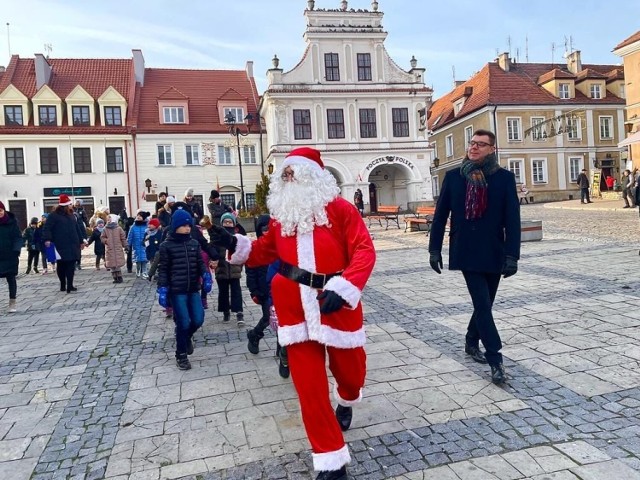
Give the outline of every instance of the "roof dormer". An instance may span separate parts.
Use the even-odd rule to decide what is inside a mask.
[[[30,116],[30,110],[29,99],[17,88],[10,83],[0,95],[0,106],[2,110],[0,117],[0,126],[25,126],[29,124]]]
[[[126,125],[126,121],[127,103],[125,98],[113,87],[109,86],[102,95],[98,98],[98,102],[100,110],[101,122],[102,126],[121,126]]]
[[[621,68],[615,68],[607,74],[606,87],[609,92],[616,96],[620,98],[626,98],[624,70]]]
[[[587,68],[577,73],[575,82],[577,91],[578,90],[587,97],[593,99],[602,99],[606,97],[606,82],[607,78],[606,76],[591,69]]]
[[[47,85],[45,85],[33,96],[32,101],[34,113],[34,126],[62,126],[63,106],[62,99]]]
[[[67,107],[67,122],[68,126],[95,126],[95,100],[82,86],[78,85],[69,93],[65,100]]]
[[[189,124],[189,98],[177,89],[175,87],[171,87],[158,97],[159,121],[160,124]]]
[[[571,99],[575,98],[575,75],[557,68],[556,68],[540,76],[537,83],[546,90],[559,99]]]
[[[238,93],[235,89],[230,88],[219,98],[217,106],[220,123],[225,125],[225,118],[230,112],[233,116],[236,124],[240,124],[245,123],[245,118],[248,112],[248,103],[247,98]]]

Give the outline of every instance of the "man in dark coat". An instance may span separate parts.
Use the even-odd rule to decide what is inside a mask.
[[[587,170],[583,168],[577,179],[577,183],[581,191],[581,203],[583,204],[588,203],[592,203],[589,196],[589,179],[587,175]]]
[[[12,313],[16,312],[17,284],[16,278],[18,274],[20,252],[23,242],[22,236],[16,219],[14,214],[6,210],[4,204],[0,201],[0,278],[6,278],[9,289],[9,306],[7,312]]]
[[[217,190],[211,190],[209,201],[211,202],[207,206],[212,224],[216,226],[221,226],[221,222],[220,219],[223,214],[229,212],[230,214],[233,210],[231,207],[223,203]]]
[[[514,174],[499,166],[495,153],[495,134],[486,130],[477,130],[470,141],[467,155],[460,168],[447,172],[437,204],[430,236],[429,248],[431,268],[440,275],[442,266],[442,246],[447,220],[450,213],[449,269],[462,271],[474,308],[466,335],[465,352],[479,363],[490,363],[493,383],[502,384],[506,379],[501,352],[502,345],[491,310],[502,274],[506,278],[515,274],[520,254],[521,230],[519,205]],[[480,339],[487,351],[484,355],[479,348]]]
[[[73,285],[76,263],[81,257],[81,249],[84,248],[86,240],[84,238],[87,233],[82,231],[76,219],[70,198],[66,194],[61,194],[59,200],[59,206],[48,217],[43,230],[43,239],[46,247],[49,247],[52,241],[60,257],[57,263],[57,274],[60,281],[60,291],[66,291],[68,294],[78,289]]]

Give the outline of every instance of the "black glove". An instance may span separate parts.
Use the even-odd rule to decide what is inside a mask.
[[[209,230],[209,234],[211,242],[215,245],[220,246],[227,249],[230,254],[234,254],[237,244],[237,238],[233,235],[228,232],[221,226],[213,225]]]
[[[320,309],[321,313],[326,314],[332,313],[340,309],[346,302],[341,296],[334,292],[329,290],[325,290],[317,296],[317,300],[324,300],[321,305]]]
[[[441,270],[443,267],[443,262],[441,252],[437,251],[433,251],[435,252],[430,252],[430,256],[429,261],[431,267],[436,273],[441,274]]]
[[[502,270],[503,278],[507,278],[516,274],[518,269],[518,263],[517,265],[518,260],[515,258],[510,256],[506,256]]]

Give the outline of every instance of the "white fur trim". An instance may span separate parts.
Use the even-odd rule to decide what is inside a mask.
[[[366,342],[366,336],[364,327],[361,327],[359,330],[352,332],[335,329],[327,325],[321,325],[320,330],[321,332],[319,342],[325,345],[345,349],[364,346]]]
[[[295,165],[312,165],[319,170],[323,170],[322,169],[319,164],[313,160],[303,156],[294,156],[290,156],[286,157],[282,164],[282,170],[288,166]]]
[[[309,339],[324,343],[322,339],[320,306],[317,299],[318,291],[308,286],[300,284],[299,286],[303,310]],[[313,232],[297,234],[297,247],[298,267],[315,273],[316,269],[313,234]]]
[[[347,302],[352,308],[356,308],[356,307],[360,301],[362,292],[354,285],[343,277],[341,276],[337,276],[328,280],[323,290],[329,290],[335,292]]]
[[[362,398],[362,389],[360,389],[359,394],[359,395],[356,399],[352,400],[346,400],[340,397],[339,392],[338,394],[337,382],[334,386],[333,394],[335,399],[339,405],[346,407],[349,407],[357,404],[361,402]]]
[[[313,465],[315,471],[334,471],[338,470],[350,462],[351,458],[348,450],[348,446],[345,444],[342,448],[336,451],[323,453],[312,453]]]
[[[63,203],[59,203],[59,206],[68,206],[72,205],[73,202],[70,200],[68,201]]]
[[[243,235],[237,234],[235,236],[237,239],[237,243],[235,251],[229,260],[229,263],[235,265],[241,265],[245,263],[249,257],[252,247],[252,241]]]
[[[287,346],[292,344],[301,343],[309,340],[309,336],[307,331],[307,327],[305,322],[290,326],[279,326],[277,332],[278,342],[283,346]]]

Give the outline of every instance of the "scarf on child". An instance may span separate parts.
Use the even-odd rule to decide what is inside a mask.
[[[490,154],[485,157],[482,163],[477,163],[472,161],[465,157],[461,167],[461,174],[465,177],[467,182],[465,202],[465,219],[470,220],[481,218],[487,207],[488,203],[487,183],[486,177],[496,172],[500,167],[497,161],[495,154]]]

